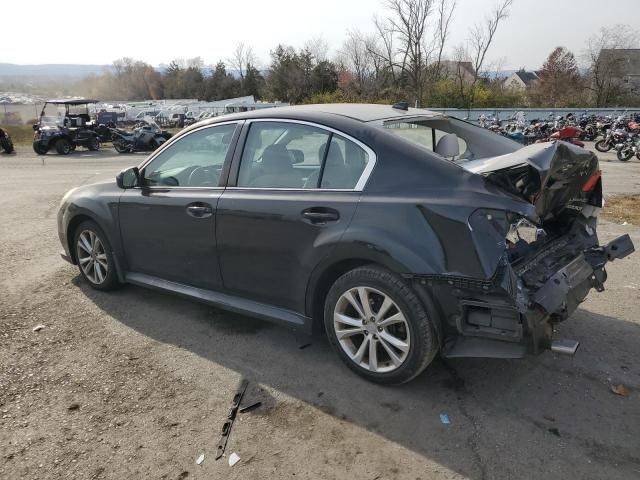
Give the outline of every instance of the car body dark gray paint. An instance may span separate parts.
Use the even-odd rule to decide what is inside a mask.
[[[281,322],[309,331],[321,312],[325,294],[336,277],[358,265],[375,263],[405,277],[421,298],[437,323],[441,346],[466,336],[485,343],[475,351],[478,355],[518,357],[527,349],[538,352],[550,343],[550,320],[572,312],[539,312],[530,305],[518,305],[512,269],[505,265],[503,234],[483,219],[495,217],[505,221],[507,213],[538,220],[535,206],[491,181],[356,117],[372,122],[380,118],[419,114],[423,111],[403,112],[380,106],[358,106],[352,119],[346,106],[316,106],[273,109],[229,115],[192,125],[166,143],[165,148],[197,128],[224,122],[239,122],[234,141],[239,139],[221,176],[219,188],[202,192],[216,211],[209,236],[184,224],[177,231],[171,223],[187,200],[203,199],[197,192],[172,189],[119,189],[114,182],[77,188],[64,197],[58,218],[59,235],[68,259],[75,263],[71,242],[73,228],[85,217],[94,220],[109,237],[121,280],[167,290],[238,311]],[[376,154],[376,163],[363,191],[267,190],[236,188],[246,120],[279,119],[307,122],[334,129],[367,145]],[[300,214],[307,206],[331,204],[340,212],[340,221],[322,226],[308,224]],[[506,328],[469,328],[465,319],[481,304]],[[180,253],[157,271],[142,271],[127,249],[141,240],[133,250],[146,263],[155,255],[171,255],[170,250],[178,248]],[[199,235],[197,253],[214,256],[199,266],[196,257],[188,258],[191,234]],[[166,196],[166,203],[159,202],[159,211],[145,218],[145,203],[155,196]],[[576,298],[593,286],[582,278]],[[163,225],[162,207],[169,204],[170,217]],[[511,150],[512,145],[502,142],[499,151]],[[597,247],[597,236],[594,243],[579,244],[585,248]],[[151,247],[152,242],[161,243],[164,248]],[[443,352],[456,355],[450,347]]]

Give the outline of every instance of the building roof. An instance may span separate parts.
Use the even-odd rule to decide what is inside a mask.
[[[46,101],[46,103],[55,104],[77,105],[88,104],[99,103],[99,100],[91,99],[87,99],[81,98],[79,99],[51,99]]]
[[[534,72],[530,72],[522,70],[514,72],[519,78],[522,82],[528,85],[530,83],[539,79],[538,75]]]

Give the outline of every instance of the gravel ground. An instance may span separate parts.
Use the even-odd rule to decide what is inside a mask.
[[[592,293],[578,311],[560,327],[560,335],[582,341],[577,356],[570,358],[548,354],[516,361],[478,359],[438,360],[410,385],[390,388],[367,383],[342,366],[323,337],[305,338],[278,327],[163,294],[130,286],[108,294],[87,289],[75,268],[60,260],[55,218],[60,197],[71,187],[113,177],[122,167],[138,163],[143,156],[120,156],[106,152],[37,157],[24,147],[15,155],[0,155],[0,420],[0,479],[99,479],[150,478],[173,479],[247,478],[472,479],[640,479],[640,330],[637,315],[640,310],[640,254],[611,264],[606,292]],[[215,445],[234,392],[242,376],[251,381],[243,403],[263,402],[260,408],[238,417],[227,450],[242,458],[235,467],[214,459]],[[601,155],[607,193],[640,193],[640,163],[635,159],[623,165],[610,155]],[[600,234],[604,241],[627,231],[640,246],[640,227],[602,222]],[[624,384],[627,396],[612,394],[611,385]],[[441,424],[440,414],[448,414],[451,425]],[[203,452],[206,458],[200,466],[194,462]],[[46,326],[39,333],[31,330],[38,324]]]

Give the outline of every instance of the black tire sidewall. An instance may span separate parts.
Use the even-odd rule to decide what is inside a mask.
[[[74,253],[80,273],[89,285],[93,288],[100,290],[108,290],[112,289],[118,285],[118,280],[111,245],[106,235],[100,227],[95,222],[87,220],[83,222],[75,229],[73,237],[73,245]],[[107,258],[108,270],[105,280],[100,284],[93,283],[85,274],[80,265],[78,258],[78,239],[81,233],[88,230],[93,231],[99,238],[104,247]]]
[[[70,153],[71,151],[71,145],[69,141],[63,138],[56,140],[55,147],[57,152],[62,155],[66,155]],[[66,152],[64,148],[66,146],[67,150]]]
[[[366,266],[358,268],[347,273],[338,279],[331,288],[325,300],[324,315],[324,323],[329,341],[347,366],[355,372],[369,380],[384,384],[400,384],[409,381],[421,373],[436,355],[438,350],[435,332],[432,322],[424,306],[417,296],[403,280],[391,272],[382,268],[374,266]],[[387,373],[373,373],[355,364],[342,349],[336,336],[333,324],[333,312],[338,299],[346,290],[358,286],[362,286],[374,288],[389,296],[398,305],[407,320],[411,341],[409,354],[403,365],[394,371]]]

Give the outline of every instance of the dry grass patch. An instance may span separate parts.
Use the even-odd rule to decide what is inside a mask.
[[[621,195],[609,197],[605,201],[605,206],[603,212],[604,217],[615,222],[620,223],[626,222],[636,225],[640,225],[640,195]]]

